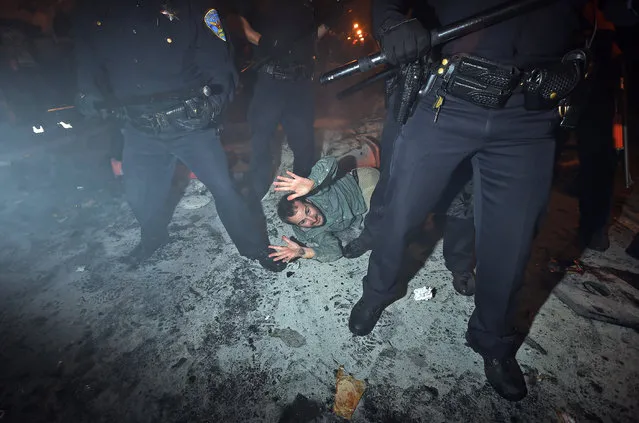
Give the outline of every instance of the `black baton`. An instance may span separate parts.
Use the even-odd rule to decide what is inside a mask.
[[[495,24],[499,23],[553,2],[557,0],[514,0],[488,9],[476,15],[430,31],[431,35],[431,46],[436,46]],[[322,75],[319,80],[322,85],[353,75],[358,72],[365,72],[376,66],[388,63],[383,52],[378,52],[362,58],[354,60]]]

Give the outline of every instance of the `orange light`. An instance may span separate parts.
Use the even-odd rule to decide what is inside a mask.
[[[350,40],[353,38],[350,36],[348,36],[347,39]]]
[[[354,29],[357,29],[359,27],[358,23],[355,23],[353,26]]]
[[[362,34],[362,30],[360,29],[356,31],[357,35],[361,35]]]

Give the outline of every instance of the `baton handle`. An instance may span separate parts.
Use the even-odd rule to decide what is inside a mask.
[[[511,1],[495,6],[469,18],[457,21],[445,26],[430,31],[431,45],[433,47],[501,22],[530,11],[557,0],[511,0]],[[365,57],[350,62],[320,76],[319,80],[322,85],[339,80],[352,75],[358,72],[365,72],[376,66],[388,63],[383,52],[377,52]]]

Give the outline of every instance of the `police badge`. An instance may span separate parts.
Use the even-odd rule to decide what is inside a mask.
[[[209,28],[216,36],[226,42],[226,36],[218,13],[216,9],[211,9],[206,12],[204,18],[204,22]]]

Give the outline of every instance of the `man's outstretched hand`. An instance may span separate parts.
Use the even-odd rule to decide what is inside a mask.
[[[275,187],[274,191],[283,192],[294,192],[286,198],[290,201],[306,195],[314,188],[314,182],[310,179],[301,177],[289,171],[287,171],[288,176],[277,176],[277,180],[273,184]]]
[[[287,237],[283,235],[282,239],[286,244],[286,246],[280,246],[270,245],[269,248],[275,250],[275,252],[268,255],[275,261],[283,261],[287,263],[296,258],[303,257],[305,253],[304,248]]]

